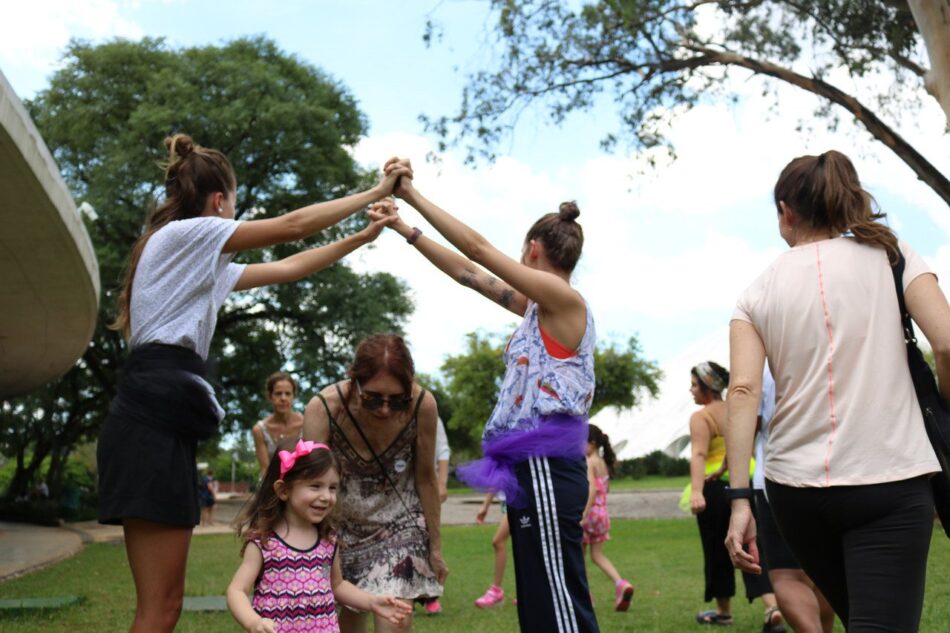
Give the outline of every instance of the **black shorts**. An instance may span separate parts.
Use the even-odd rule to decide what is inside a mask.
[[[801,566],[788,546],[780,532],[772,514],[771,508],[763,490],[755,489],[755,512],[758,540],[764,571],[783,569],[801,570]]]
[[[99,482],[99,522],[106,524],[122,524],[124,519],[134,518],[183,527],[195,527],[199,522],[198,476],[196,464],[196,440],[182,437],[167,431],[153,428],[110,414],[99,436],[97,451]]]

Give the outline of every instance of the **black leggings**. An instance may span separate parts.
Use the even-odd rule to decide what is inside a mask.
[[[767,481],[767,489],[774,516],[783,536],[805,571],[826,597],[849,633],[915,633],[918,629],[924,597],[926,566],[933,525],[933,500],[930,483],[925,476],[907,480],[871,485],[818,488],[795,488]]]
[[[705,600],[732,598],[736,593],[735,570],[725,545],[725,540],[728,530],[731,512],[730,503],[726,495],[727,483],[719,480],[705,482],[703,492],[706,503],[706,509],[697,515],[697,519],[704,555]],[[766,574],[754,575],[743,572],[742,576],[747,600],[752,600],[773,591]]]

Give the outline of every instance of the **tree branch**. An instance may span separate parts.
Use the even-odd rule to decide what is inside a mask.
[[[716,64],[746,68],[756,74],[761,74],[778,79],[822,97],[846,109],[870,132],[873,137],[888,147],[915,172],[918,178],[929,186],[943,199],[946,204],[950,205],[950,181],[933,165],[895,131],[882,121],[871,111],[855,98],[823,80],[802,75],[780,66],[734,53],[716,51],[709,48],[686,46],[690,49],[702,55],[698,59],[709,60],[696,63],[699,65]]]

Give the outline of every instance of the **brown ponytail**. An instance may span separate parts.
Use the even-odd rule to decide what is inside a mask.
[[[236,179],[232,165],[222,152],[196,145],[188,135],[179,133],[165,139],[164,143],[168,153],[168,159],[163,165],[165,173],[165,200],[148,213],[143,232],[133,245],[129,262],[120,292],[116,320],[108,327],[120,331],[128,338],[130,334],[130,311],[132,284],[139,260],[149,238],[160,229],[173,221],[196,217],[202,213],[209,195],[217,192],[228,193],[236,191]]]
[[[526,235],[525,242],[536,239],[540,242],[549,261],[557,268],[569,273],[573,271],[581,254],[584,239],[582,227],[575,221],[580,212],[575,201],[561,203],[558,213],[547,213],[534,223]]]
[[[856,171],[850,159],[841,152],[830,150],[818,156],[801,156],[791,161],[783,170],[775,186],[774,195],[776,206],[783,201],[815,229],[827,229],[837,235],[850,232],[857,242],[877,246],[885,249],[892,264],[896,262],[898,255],[897,237],[887,225],[877,221],[885,218],[886,214],[876,211],[876,203],[871,195],[862,188]]]
[[[589,430],[588,441],[593,443],[600,451],[607,467],[609,476],[614,478],[615,474],[615,466],[617,459],[609,440],[609,436],[598,427],[590,423]]]

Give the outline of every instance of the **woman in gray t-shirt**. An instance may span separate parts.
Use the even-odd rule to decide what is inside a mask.
[[[204,376],[204,368],[219,309],[230,292],[297,280],[326,267],[375,238],[395,217],[374,221],[362,231],[325,246],[305,251],[275,262],[241,265],[230,262],[235,252],[299,240],[335,224],[369,204],[391,194],[395,182],[402,176],[412,177],[408,166],[391,173],[369,190],[336,200],[312,205],[275,218],[243,222],[234,221],[237,180],[230,162],[221,152],[196,145],[187,135],[179,134],[164,141],[170,153],[165,176],[165,199],[147,219],[145,230],[134,245],[118,304],[118,315],[113,327],[127,335],[131,352],[124,365],[110,411],[99,437],[97,456],[100,485],[99,521],[123,525],[127,552],[138,599],[133,630],[173,631],[178,618],[183,591],[187,553],[193,527],[199,522],[195,452],[197,440],[211,436],[224,414]]]

